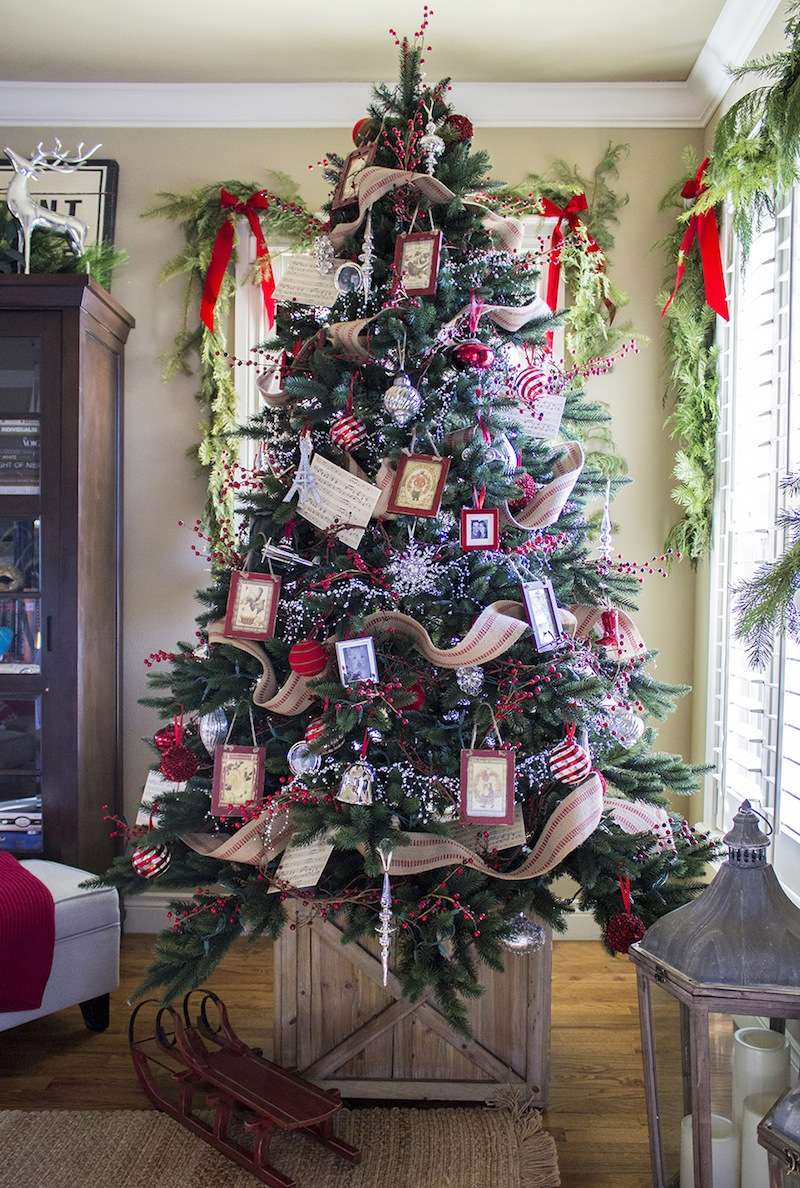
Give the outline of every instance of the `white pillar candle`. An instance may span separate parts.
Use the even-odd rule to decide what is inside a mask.
[[[758,1144],[757,1129],[759,1122],[775,1103],[777,1097],[772,1093],[758,1093],[744,1098],[741,1129],[741,1188],[769,1188],[770,1184],[767,1151]]]
[[[738,1137],[731,1120],[720,1115],[711,1114],[713,1183],[711,1188],[739,1188],[739,1146]],[[680,1188],[695,1188],[692,1115],[687,1115],[682,1119],[681,1127],[680,1174]]]
[[[732,1116],[737,1130],[741,1128],[744,1099],[749,1096],[764,1093],[772,1093],[774,1101],[789,1086],[790,1066],[788,1042],[785,1035],[763,1028],[743,1028],[736,1031],[734,1044],[733,1065]]]

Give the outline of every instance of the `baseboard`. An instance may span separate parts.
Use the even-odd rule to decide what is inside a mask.
[[[180,895],[180,892],[163,893],[153,890],[125,898],[124,932],[130,933],[154,934],[163,930],[168,924],[167,916],[170,900]],[[577,911],[569,916],[567,932],[555,935],[555,940],[570,941],[600,940],[600,930],[591,912]]]
[[[168,925],[167,914],[171,900],[179,896],[179,892],[164,893],[153,890],[124,898],[124,906],[123,929],[126,934],[136,933],[149,934],[159,933]]]

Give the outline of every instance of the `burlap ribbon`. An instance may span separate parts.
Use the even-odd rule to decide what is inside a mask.
[[[409,844],[394,848],[391,864],[392,875],[413,875],[446,866],[465,865],[493,878],[505,881],[518,881],[544,875],[560,864],[592,835],[600,823],[604,810],[610,810],[612,819],[627,833],[653,832],[660,840],[669,828],[668,816],[663,808],[640,801],[604,799],[602,781],[593,773],[587,780],[569,793],[558,805],[546,823],[534,847],[517,868],[506,872],[496,871],[461,841],[429,833],[415,832],[407,834]],[[268,841],[264,832],[271,809],[247,823],[234,835],[221,840],[217,834],[193,833],[182,835],[183,842],[196,852],[215,859],[256,865],[269,862],[289,846],[294,832],[290,809],[279,811],[273,819]]]
[[[500,508],[501,519],[504,523],[527,532],[539,531],[554,524],[562,514],[583,468],[584,462],[584,450],[578,442],[568,442],[554,465],[554,479],[539,488],[531,500],[522,508],[513,513],[507,501]]]
[[[348,222],[339,223],[327,233],[336,251],[340,250],[346,239],[358,230],[371,207],[384,196],[398,188],[409,187],[433,204],[446,204],[456,199],[457,195],[435,177],[406,170],[398,170],[375,166],[369,166],[361,171],[357,181],[357,194],[358,212],[355,218]],[[506,251],[518,252],[522,244],[524,232],[522,224],[518,219],[499,215],[474,201],[466,200],[465,204],[483,211],[482,224],[497,246]]]

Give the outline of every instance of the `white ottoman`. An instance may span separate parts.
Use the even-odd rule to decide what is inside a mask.
[[[109,1021],[109,993],[118,987],[120,922],[118,894],[114,887],[91,890],[79,886],[92,876],[88,872],[50,861],[30,859],[21,864],[49,888],[55,903],[55,945],[51,971],[39,1009],[14,1012],[0,1012],[0,1032],[76,1004],[80,1004],[86,1026],[91,1030],[104,1031]]]

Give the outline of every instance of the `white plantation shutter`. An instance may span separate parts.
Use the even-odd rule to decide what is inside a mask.
[[[720,407],[710,613],[708,757],[715,769],[709,778],[713,823],[727,829],[740,800],[748,796],[775,824],[774,862],[782,880],[800,892],[800,648],[786,640],[780,640],[771,663],[763,672],[750,669],[746,648],[734,636],[732,587],[751,576],[760,563],[774,559],[783,550],[783,533],[774,524],[784,496],[779,482],[789,469],[800,465],[800,290],[800,199],[793,193],[756,234],[746,266],[728,226],[726,233],[731,322],[720,325]]]

